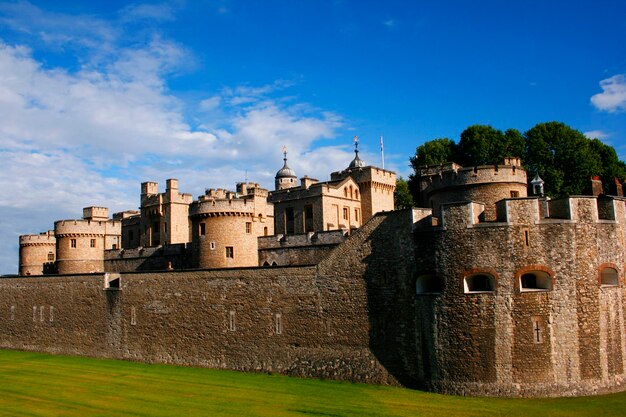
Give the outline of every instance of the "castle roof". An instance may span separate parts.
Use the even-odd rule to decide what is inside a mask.
[[[287,163],[287,151],[286,147],[283,148],[284,156],[284,164],[282,168],[277,172],[275,177],[276,179],[283,178],[297,178],[295,171],[288,166]]]
[[[351,162],[349,165],[348,169],[355,168],[360,168],[365,166],[365,162],[359,158],[358,153],[359,153],[358,148],[358,137],[356,136],[354,137],[355,147],[355,157]]]

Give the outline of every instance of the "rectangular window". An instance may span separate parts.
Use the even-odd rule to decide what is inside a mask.
[[[37,306],[33,306],[33,322],[36,322],[37,320]]]
[[[304,207],[305,232],[313,232],[314,230],[313,217],[313,209],[312,205],[308,205]]]
[[[54,261],[54,258],[55,256],[53,252],[49,252],[47,257],[48,261]]]
[[[344,220],[348,220],[349,216],[349,209],[346,207],[344,207],[343,210],[343,218]]]
[[[236,331],[235,310],[231,310],[230,312],[229,310],[229,331]]]
[[[204,234],[205,236],[206,231],[205,227],[205,223],[200,223],[199,226],[199,234],[203,236]]]
[[[96,239],[91,239],[90,242],[90,246],[91,248],[95,248],[96,246]]]
[[[45,306],[40,306],[40,320],[42,323],[45,319]]]
[[[359,209],[355,208],[354,212],[355,222],[358,222],[359,220]]]
[[[10,313],[10,320],[15,320],[15,306],[11,306]]]
[[[234,258],[234,248],[231,246],[226,246],[225,250],[226,258]]]
[[[519,196],[519,191],[512,191],[514,190],[510,191],[510,194],[511,198],[518,198]]]
[[[55,307],[51,306],[49,308],[50,315],[49,313],[49,321],[52,322],[54,321],[54,308]]]
[[[288,234],[294,234],[295,232],[295,228],[294,219],[295,217],[293,208],[286,208],[285,211],[285,233]]]
[[[72,248],[76,248],[77,246],[77,244],[76,239],[70,239],[70,247]]]
[[[274,328],[275,334],[282,334],[283,329],[282,322],[282,315],[281,313],[277,313],[276,315],[275,313],[275,326]]]
[[[136,326],[136,309],[133,305],[131,308],[131,320],[130,324],[134,326],[135,324]]]
[[[245,227],[246,232],[247,234],[251,234],[252,232],[252,223],[250,222],[246,222]]]

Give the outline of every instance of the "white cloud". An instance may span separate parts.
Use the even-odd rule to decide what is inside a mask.
[[[583,133],[587,138],[592,139],[598,139],[602,140],[605,139],[610,136],[609,134],[603,131],[599,130],[595,130],[586,132]]]
[[[173,6],[166,4],[150,4],[144,3],[142,4],[132,4],[125,7],[119,11],[120,18],[124,21],[143,20],[170,21],[175,19]]]
[[[281,80],[260,86],[234,86],[218,92],[201,92],[200,111],[193,119],[186,109],[198,110],[198,101],[187,102],[168,89],[168,80],[193,60],[193,54],[184,47],[154,34],[130,46],[117,44],[122,32],[91,17],[56,15],[42,11],[29,3],[18,3],[7,18],[9,6],[0,3],[0,16],[21,31],[41,41],[40,32],[21,15],[32,11],[38,25],[50,28],[48,37],[68,37],[64,42],[81,43],[83,49],[72,52],[81,63],[76,70],[45,65],[36,56],[37,42],[12,46],[0,40],[0,114],[4,115],[0,128],[0,165],[5,173],[0,179],[0,185],[6,192],[0,196],[0,216],[9,223],[0,223],[0,273],[13,273],[17,268],[17,235],[27,233],[37,233],[50,229],[56,219],[81,217],[82,207],[96,205],[109,207],[111,212],[137,208],[139,183],[143,181],[163,182],[168,178],[179,178],[182,192],[199,195],[208,187],[234,188],[235,183],[247,178],[273,188],[273,177],[282,164],[281,146],[288,145],[290,164],[299,174],[327,180],[329,172],[346,167],[353,157],[349,138],[344,146],[331,141],[344,121],[337,115],[314,107],[283,94],[294,82]],[[96,33],[92,37],[86,30],[69,28],[74,18],[97,24]],[[158,14],[158,10],[135,8],[134,14]],[[106,42],[105,50],[88,46]]]
[[[600,86],[604,92],[596,94],[591,97],[591,102],[597,109],[612,112],[619,110],[626,110],[626,74],[619,74],[612,77],[600,81]]]
[[[397,22],[393,19],[390,18],[383,21],[382,24],[388,28],[391,29],[397,26]]]

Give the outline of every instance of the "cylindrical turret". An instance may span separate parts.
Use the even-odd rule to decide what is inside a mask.
[[[194,248],[194,263],[197,268],[216,268],[254,266],[258,266],[258,237],[273,234],[273,205],[267,202],[267,190],[256,188],[258,184],[248,183],[246,189],[247,195],[236,197],[234,193],[223,190],[207,190],[207,195],[201,196],[199,200],[192,203],[189,216],[192,224],[192,240]],[[243,191],[243,187],[239,187],[239,191]]]
[[[104,250],[119,248],[121,241],[121,222],[112,220],[104,221],[74,220],[63,220],[55,222],[55,233],[57,240],[57,269],[59,274],[104,272]]]
[[[53,230],[35,235],[23,235],[19,237],[19,275],[40,275],[44,274],[44,264],[55,262],[56,252],[56,239]]]

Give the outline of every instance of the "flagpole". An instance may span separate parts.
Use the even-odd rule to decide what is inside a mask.
[[[382,168],[385,169],[384,151],[383,137],[381,134],[380,139],[380,144],[381,154],[382,164]]]

